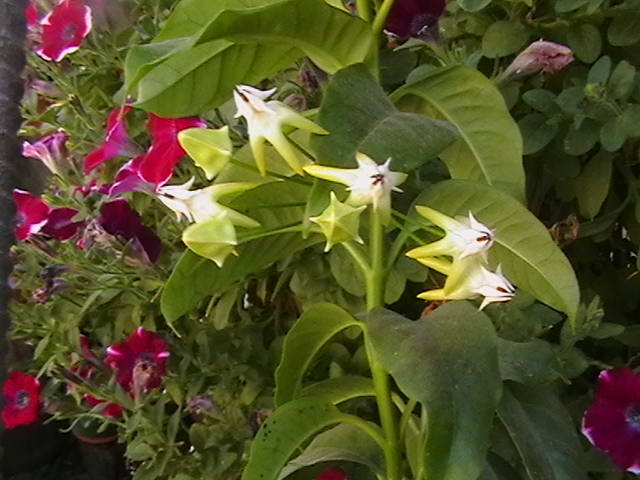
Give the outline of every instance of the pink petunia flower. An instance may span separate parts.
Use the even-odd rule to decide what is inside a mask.
[[[40,408],[40,384],[38,379],[21,371],[13,371],[8,376],[2,388],[6,403],[1,415],[4,424],[7,429],[36,422],[39,418]]]
[[[564,45],[549,41],[539,40],[532,43],[516,57],[504,72],[504,77],[529,75],[541,72],[552,74],[556,73],[572,63],[574,59],[572,50]]]
[[[42,32],[42,41],[40,46],[36,49],[36,53],[45,59],[60,62],[65,56],[78,50],[84,39],[90,32],[92,25],[91,9],[80,0],[61,0],[50,13],[41,20]]]
[[[170,118],[164,118],[150,113],[148,124],[152,137],[151,147],[139,164],[139,176],[145,181],[159,186],[165,184],[172,176],[174,167],[186,153],[179,143],[177,137],[179,132],[185,129],[198,127],[202,128],[206,126],[205,122],[196,117]]]
[[[595,400],[591,407],[585,412],[582,423],[582,432],[594,446],[607,453],[618,467],[636,474],[640,474],[640,375],[626,367],[601,372],[598,379],[598,386]]]
[[[131,111],[132,107],[128,104],[123,107],[117,108],[111,111],[108,117],[105,139],[102,145],[88,154],[84,161],[84,173],[88,174],[102,164],[111,159],[117,156],[133,156],[138,152],[138,148],[129,137],[127,132],[125,123],[127,114]]]
[[[167,343],[157,333],[145,330],[141,326],[123,342],[116,343],[108,347],[106,362],[116,373],[116,379],[120,385],[136,396],[146,391],[159,387],[166,370],[166,361],[170,354],[167,348]]]
[[[113,183],[108,190],[108,196],[116,196],[124,193],[133,191],[152,192],[156,191],[157,185],[148,182],[143,179],[140,174],[140,167],[145,158],[146,155],[142,154],[134,158],[122,166],[117,173]]]
[[[49,213],[45,225],[42,227],[41,232],[54,238],[60,241],[64,241],[73,237],[84,223],[81,221],[73,221],[73,219],[79,212],[77,209],[66,207],[52,209]]]
[[[98,220],[99,225],[109,234],[113,236],[122,238],[126,241],[131,242],[133,247],[147,263],[155,262],[159,257],[162,250],[162,245],[158,236],[149,228],[143,225],[140,215],[131,208],[125,199],[115,199],[104,204],[101,208]]]
[[[59,168],[63,162],[66,152],[66,143],[68,139],[68,134],[61,129],[54,133],[49,134],[32,143],[25,141],[22,147],[22,156],[39,160],[54,174],[59,173]]]
[[[439,19],[442,15],[446,6],[446,0],[396,0],[388,17],[385,27],[386,31],[400,38],[405,39],[410,37],[423,38],[438,38],[438,33],[437,28]]]
[[[15,235],[18,240],[26,240],[32,235],[40,232],[46,223],[50,212],[50,208],[41,198],[37,197],[26,191],[14,189],[13,196],[17,211],[17,221],[15,229]]]

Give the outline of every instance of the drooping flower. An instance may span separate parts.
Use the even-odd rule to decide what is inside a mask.
[[[206,127],[206,123],[196,117],[172,118],[164,118],[150,113],[148,124],[152,137],[151,147],[140,161],[139,166],[139,175],[144,181],[157,185],[163,185],[171,178],[175,166],[186,153],[178,141],[178,133],[189,128]]]
[[[265,140],[269,142],[284,159],[292,170],[299,174],[303,174],[301,163],[295,149],[281,130],[286,125],[317,134],[327,134],[328,132],[318,125],[293,110],[283,103],[275,100],[265,101],[276,92],[276,88],[264,91],[245,85],[237,85],[234,91],[234,98],[237,109],[236,118],[242,117],[246,119],[251,150],[258,169],[262,175],[266,175],[266,161],[264,147]]]
[[[345,472],[341,469],[337,468],[327,470],[320,475],[314,480],[347,480],[347,476]]]
[[[60,128],[57,132],[47,135],[32,143],[25,141],[22,147],[22,156],[39,160],[53,173],[56,174],[60,173],[59,168],[63,161],[66,154],[66,142],[68,139],[68,134]]]
[[[443,288],[426,291],[418,295],[418,298],[429,300],[457,300],[472,299],[480,296],[484,297],[479,310],[483,310],[489,303],[510,301],[515,292],[515,288],[503,275],[500,266],[495,273],[487,269],[483,264],[483,260],[479,254],[455,260],[452,264],[442,260],[429,258],[419,261],[448,275]]]
[[[83,221],[73,221],[73,218],[79,213],[76,209],[65,207],[52,209],[49,213],[45,225],[42,227],[41,232],[54,238],[60,241],[64,241],[70,239],[78,232],[79,228],[83,225]]]
[[[107,403],[101,409],[101,414],[106,417],[113,418],[120,418],[123,413],[123,407],[117,403],[109,402],[103,399],[100,399],[94,396],[89,394],[85,394],[84,399],[88,405],[92,408]]]
[[[359,234],[359,226],[360,216],[366,207],[362,205],[358,207],[354,207],[338,201],[334,192],[331,192],[331,197],[329,206],[318,216],[312,217],[308,219],[319,226],[326,239],[325,252],[330,250],[334,244],[340,243],[352,240],[362,243],[362,240]]]
[[[504,72],[504,77],[528,75],[540,72],[553,74],[561,70],[574,61],[572,50],[566,46],[550,41],[539,40],[532,43],[514,59]]]
[[[2,388],[5,399],[5,405],[2,411],[2,419],[4,424],[7,429],[36,422],[39,418],[40,408],[40,384],[38,379],[21,371],[13,371],[8,376]]]
[[[346,203],[356,206],[372,204],[374,209],[380,212],[385,222],[389,219],[391,207],[391,191],[402,192],[397,186],[403,183],[408,175],[404,173],[391,171],[389,167],[391,159],[380,165],[365,154],[359,153],[355,155],[359,168],[351,169],[346,169],[316,165],[311,165],[304,167],[305,171],[313,176],[346,185],[350,193]]]
[[[123,239],[132,243],[132,246],[144,257],[150,262],[154,262],[159,258],[162,248],[161,242],[157,235],[150,229],[143,225],[139,214],[133,210],[125,199],[115,199],[104,204],[101,208],[98,220],[99,225],[109,234]]]
[[[42,42],[35,52],[44,59],[59,62],[67,55],[78,50],[84,39],[90,32],[92,24],[91,9],[80,0],[62,0],[41,20],[42,30]]]
[[[112,110],[108,116],[105,139],[102,145],[88,154],[84,161],[84,174],[89,173],[105,162],[117,156],[134,156],[139,150],[138,148],[129,137],[126,128],[126,117],[133,107],[126,105]]]
[[[582,423],[582,432],[589,441],[597,448],[609,454],[614,463],[622,469],[640,475],[640,376],[628,367],[623,367],[601,372],[598,378],[598,384],[596,396],[594,402],[585,413]]]
[[[15,229],[15,235],[18,240],[26,240],[32,235],[38,233],[47,222],[50,209],[42,199],[34,196],[29,192],[17,189],[14,189],[13,196],[17,211],[17,221]]]
[[[400,38],[405,39],[410,37],[421,38],[433,38],[438,36],[437,28],[439,19],[442,15],[446,6],[446,0],[396,0],[394,3],[386,22],[385,30],[390,33]]]
[[[459,221],[426,206],[415,206],[418,213],[425,218],[445,231],[445,237],[437,241],[413,249],[405,254],[411,258],[417,259],[445,255],[460,259],[471,255],[484,253],[492,246],[494,239],[494,232],[475,218],[470,211],[467,218]]]
[[[115,372],[117,382],[124,388],[136,396],[144,392],[159,386],[166,371],[166,361],[170,354],[167,348],[167,343],[157,333],[146,330],[140,327],[124,341],[113,344],[107,348],[106,362]]]

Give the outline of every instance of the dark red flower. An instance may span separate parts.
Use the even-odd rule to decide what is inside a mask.
[[[170,354],[167,348],[167,343],[157,333],[146,330],[140,327],[124,341],[112,345],[107,348],[107,354],[106,363],[115,371],[117,380],[120,385],[136,396],[142,392],[159,387],[166,369],[166,361]]]
[[[5,399],[5,406],[2,412],[2,419],[6,428],[10,429],[20,425],[24,425],[36,422],[39,418],[40,406],[40,384],[38,379],[21,371],[13,371],[8,376],[3,386],[3,392]]]
[[[25,141],[22,148],[22,156],[39,160],[53,173],[58,173],[60,165],[66,154],[66,142],[68,139],[68,134],[60,128],[57,132],[47,135],[32,143]]]
[[[45,59],[60,62],[66,55],[78,50],[85,37],[89,34],[92,24],[91,9],[80,0],[61,0],[53,10],[42,19],[42,44],[36,49],[36,53]]]
[[[34,196],[30,193],[19,189],[14,189],[13,196],[17,211],[17,223],[15,229],[15,234],[18,240],[26,240],[33,234],[38,233],[46,223],[51,208],[40,198]]]
[[[205,123],[196,117],[172,118],[164,118],[150,113],[148,124],[152,137],[152,143],[149,150],[140,162],[139,169],[139,175],[145,181],[157,185],[161,185],[167,182],[172,176],[174,167],[186,153],[179,143],[177,136],[179,132],[187,128],[206,127]]]
[[[106,417],[114,418],[118,418],[122,416],[123,411],[123,407],[121,405],[111,402],[110,402],[101,410],[101,414]],[[87,403],[92,408],[105,403],[107,401],[103,399],[99,399],[89,394],[85,394],[84,399]]]
[[[442,15],[446,6],[446,0],[396,0],[387,19],[386,27],[386,31],[400,38],[405,39],[410,37],[425,38],[437,38],[438,34],[437,29],[439,19]]]
[[[147,258],[151,262],[155,262],[158,258],[162,249],[162,245],[160,240],[156,234],[150,229],[142,224],[140,215],[131,208],[125,199],[116,199],[106,203],[101,207],[100,214],[98,221],[101,227],[109,234],[123,239],[132,242],[133,247],[139,249]]]
[[[640,475],[640,376],[627,367],[601,372],[598,379],[597,393],[594,403],[585,413],[582,424],[582,432],[594,446],[609,454],[615,464],[622,469]]]
[[[347,476],[345,472],[338,468],[333,468],[335,469],[330,469],[324,472],[314,480],[347,480]]]
[[[69,239],[77,233],[79,228],[83,225],[83,221],[75,221],[71,220],[79,213],[76,209],[65,207],[52,209],[49,213],[45,224],[40,231],[60,241],[64,241]]]
[[[88,154],[84,161],[84,173],[89,173],[105,162],[117,156],[132,156],[136,154],[138,150],[137,146],[132,142],[128,135],[125,122],[127,114],[131,111],[132,107],[128,104],[123,107],[117,108],[111,111],[108,117],[105,139],[102,145]]]

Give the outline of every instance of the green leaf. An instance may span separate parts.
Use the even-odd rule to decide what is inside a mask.
[[[559,107],[556,102],[556,98],[555,94],[548,90],[542,89],[531,89],[522,94],[522,100],[528,105],[539,112],[546,113],[554,112],[559,110]]]
[[[462,137],[441,155],[448,167],[453,178],[467,179],[484,182],[508,193],[521,202],[525,200],[524,173],[522,162],[522,141],[518,127],[506,108],[503,98],[492,82],[475,69],[459,66],[439,69],[431,73],[421,81],[403,87],[394,93],[393,99],[414,111],[423,111],[430,107],[435,109],[446,119],[457,127]],[[413,102],[405,103],[406,99]]]
[[[245,10],[228,10],[223,12],[207,25],[197,39],[197,43],[206,43],[212,40],[224,39],[237,43],[256,43],[264,45],[288,45],[298,49],[322,69],[329,73],[333,73],[349,65],[364,61],[373,38],[369,24],[358,17],[332,7],[322,1],[314,0],[284,0],[276,3]]]
[[[590,0],[556,0],[554,3],[555,10],[561,13],[568,12],[579,8],[587,4]]]
[[[304,374],[315,356],[323,346],[335,335],[348,327],[361,325],[358,321],[345,310],[333,304],[322,303],[313,306],[304,312],[296,322],[285,338],[281,360],[275,373],[276,384],[275,401],[277,406],[282,405],[294,399],[301,387]]]
[[[594,63],[591,67],[588,73],[587,80],[588,84],[600,84],[605,85],[608,79],[611,72],[611,68],[612,64],[610,57],[604,56]]]
[[[503,380],[511,380],[525,384],[536,384],[549,383],[559,376],[558,372],[559,368],[558,361],[549,343],[538,339],[527,342],[516,342],[510,341],[500,338],[498,343],[499,349],[500,371]]]
[[[129,93],[138,83],[141,78],[148,73],[151,69],[177,52],[189,46],[189,38],[176,38],[161,42],[144,45],[133,45],[127,52],[124,65],[125,81],[125,87]]]
[[[180,144],[197,166],[203,169],[206,175],[207,179],[211,180],[214,176],[218,174],[227,163],[231,156],[232,146],[228,131],[228,126],[217,129],[193,128],[182,130],[178,135],[178,139]]]
[[[343,461],[361,464],[366,466],[377,475],[384,475],[384,464],[383,453],[379,446],[369,436],[353,425],[342,424],[316,436],[303,453],[291,461],[282,471],[279,477],[280,480],[303,468],[319,463],[333,461]]]
[[[520,454],[530,480],[587,480],[587,475],[582,466],[582,450],[578,441],[573,423],[561,402],[551,391],[514,384],[510,384],[504,391],[498,414]]]
[[[332,78],[325,95],[316,121],[331,134],[313,137],[312,145],[320,163],[327,165],[344,166],[355,166],[355,152],[362,152],[381,162],[391,157],[393,170],[411,171],[434,158],[458,137],[455,129],[449,124],[423,115],[402,113],[397,110],[364,65],[358,64],[340,71]]]
[[[612,98],[620,100],[621,99],[626,99],[632,91],[635,84],[636,72],[636,68],[625,60],[623,60],[617,64],[610,77],[607,87],[608,91]]]
[[[494,412],[499,402],[501,387],[497,353],[497,338],[492,324],[488,317],[466,302],[450,302],[418,321],[411,321],[391,311],[377,309],[367,315],[365,334],[373,346],[375,354],[386,370],[392,375],[401,391],[410,398],[419,401],[427,410],[427,436],[424,454],[425,478],[442,480],[466,480],[477,477],[484,467]]]
[[[551,238],[545,226],[527,209],[508,195],[485,185],[463,180],[450,180],[438,184],[417,199],[417,204],[429,206],[451,216],[466,215],[470,211],[482,222],[496,231],[496,242],[488,254],[493,265],[501,264],[507,277],[517,286],[528,292],[542,302],[567,314],[571,321],[575,320],[579,299],[579,290],[574,271],[563,253]]]
[[[492,24],[486,31],[482,40],[482,48],[484,55],[490,58],[500,58],[518,52],[525,44],[530,36],[526,26],[512,21],[500,20]]]
[[[614,46],[628,46],[633,45],[640,41],[640,9],[636,8],[623,9],[616,12],[613,20],[610,24],[607,33],[609,43]]]
[[[602,49],[602,40],[600,32],[598,28],[591,24],[587,23],[573,26],[568,30],[567,37],[568,44],[578,59],[586,63],[592,63],[599,57]]]
[[[328,379],[323,381],[314,383],[302,389],[300,396],[312,396],[333,404],[337,404],[355,398],[367,396],[376,396],[371,379],[366,377],[347,375]]]
[[[603,148],[604,149],[609,152],[615,152],[623,146],[626,140],[626,131],[624,118],[621,116],[617,116],[610,119],[604,124],[600,130],[600,142]]]
[[[361,297],[365,295],[366,291],[365,281],[362,272],[351,256],[345,248],[339,247],[332,249],[328,255],[331,272],[336,281],[344,290],[353,295]]]
[[[126,451],[126,455],[128,459],[135,461],[142,461],[147,460],[156,456],[156,452],[151,446],[144,442],[137,442],[129,445]]]
[[[290,458],[304,442],[314,434],[329,426],[342,422],[346,416],[333,405],[320,402],[312,398],[305,397],[294,400],[279,408],[267,420],[262,426],[251,446],[248,463],[242,475],[242,480],[276,480],[280,472]]]
[[[585,118],[576,129],[575,123],[570,127],[564,140],[564,151],[570,155],[577,156],[585,154],[594,147],[599,138],[599,132],[601,127],[601,123],[589,118]]]
[[[590,160],[584,167],[577,180],[576,196],[577,196],[580,213],[588,219],[593,219],[600,211],[609,192],[612,170],[612,157],[605,152],[601,152]]]
[[[558,127],[556,123],[550,123],[546,115],[538,113],[533,113],[522,118],[518,124],[520,129],[523,140],[523,154],[528,155],[538,152],[548,145],[553,139],[558,131]]]
[[[465,10],[473,12],[479,11],[491,3],[492,0],[458,0],[458,4]]]

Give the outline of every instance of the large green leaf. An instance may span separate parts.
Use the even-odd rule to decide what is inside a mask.
[[[571,321],[575,320],[579,299],[579,289],[575,274],[568,260],[560,249],[553,241],[544,225],[530,212],[511,196],[483,184],[461,180],[450,180],[438,184],[417,199],[417,204],[429,206],[451,216],[459,215],[466,216],[470,211],[482,222],[495,230],[496,240],[489,253],[491,264],[501,264],[507,277],[517,286],[525,290],[542,302],[567,314]]]
[[[321,164],[341,166],[355,165],[355,152],[363,152],[380,162],[389,157],[393,158],[392,165],[395,170],[409,171],[436,157],[440,152],[454,141],[458,134],[450,124],[418,114],[401,113],[394,106],[364,65],[358,64],[342,70],[333,77],[325,95],[316,121],[331,134],[313,137],[312,144]]]
[[[582,480],[588,478],[582,464],[582,451],[571,419],[563,405],[552,391],[511,384],[504,391],[498,414],[520,454],[530,480]]]
[[[329,426],[342,422],[347,415],[341,412],[333,405],[320,402],[307,396],[293,401],[279,408],[275,412],[262,426],[252,444],[248,463],[242,475],[242,480],[276,480],[280,472],[290,458],[304,442],[314,434]]]
[[[499,349],[499,358],[502,380],[511,380],[526,384],[536,384],[549,383],[559,377],[560,366],[555,354],[548,342],[538,339],[527,342],[514,342],[500,338],[498,343]]]
[[[328,303],[321,303],[311,307],[302,314],[293,327],[288,333],[285,339],[280,363],[275,373],[276,384],[275,399],[276,406],[282,405],[290,401],[294,398],[301,387],[304,374],[318,351],[335,335],[346,328],[361,325],[351,314],[336,305]]]
[[[393,377],[401,391],[410,398],[419,401],[427,409],[428,433],[424,455],[425,477],[431,480],[466,480],[477,478],[485,466],[485,460],[494,413],[500,398],[501,384],[497,352],[497,338],[492,324],[488,317],[466,302],[452,302],[444,305],[431,314],[417,321],[411,321],[391,311],[380,309],[372,311],[367,317],[365,333],[373,345],[375,354]]]
[[[462,66],[441,68],[429,73],[420,80],[402,87],[392,95],[392,99],[404,110],[438,114],[456,126],[462,137],[444,152],[441,156],[446,163],[453,178],[481,181],[507,192],[520,201],[525,200],[525,180],[522,162],[522,139],[517,125],[510,115],[501,94],[492,82],[475,69]]]
[[[280,480],[301,469],[318,463],[332,461],[344,461],[358,463],[366,466],[373,472],[379,475],[384,473],[384,461],[382,451],[378,445],[366,434],[355,426],[347,424],[341,424],[315,437],[303,453],[291,461],[282,471],[279,477]]]
[[[300,396],[314,396],[331,403],[336,404],[356,398],[368,396],[376,396],[371,378],[365,377],[347,375],[328,379],[320,382],[314,383],[302,389]]]

